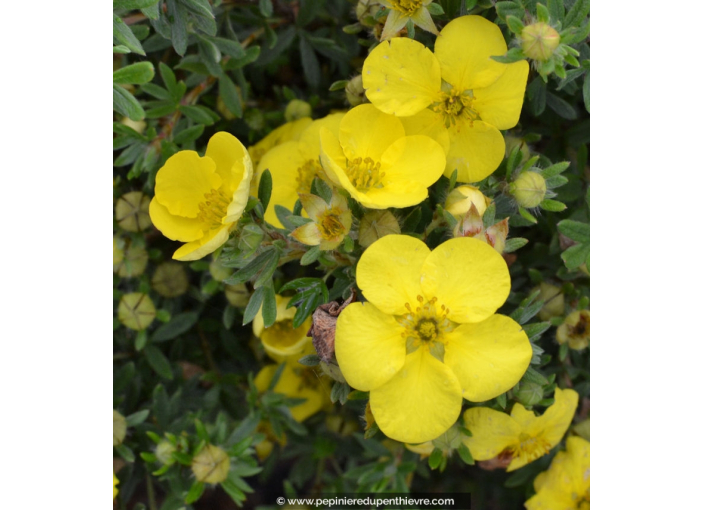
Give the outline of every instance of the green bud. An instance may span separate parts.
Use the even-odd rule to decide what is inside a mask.
[[[127,327],[134,330],[139,331],[146,329],[152,322],[156,316],[156,310],[152,301],[148,295],[140,293],[129,293],[122,296],[118,306],[118,318],[121,323]]]
[[[521,46],[525,55],[534,60],[541,61],[548,61],[560,43],[560,35],[556,30],[546,23],[539,22],[525,27],[521,33],[521,37],[522,41]]]
[[[547,191],[545,179],[541,175],[536,172],[531,171],[527,171],[520,174],[518,178],[510,185],[510,192],[514,197],[520,206],[527,208],[537,207],[544,199]]]
[[[127,426],[125,417],[115,410],[113,410],[113,446],[119,446],[123,442],[126,435]]]
[[[310,117],[312,112],[311,106],[307,102],[297,99],[293,99],[287,104],[285,111],[284,116],[287,122],[289,122],[305,117]]]
[[[163,296],[169,298],[177,297],[186,293],[189,284],[188,277],[184,268],[181,263],[169,261],[161,264],[156,268],[152,278],[152,286],[154,290]]]
[[[362,82],[362,78],[361,75],[357,75],[348,82],[345,88],[345,92],[347,100],[350,104],[352,108],[365,102],[366,98],[365,93]]]
[[[164,465],[170,465],[174,463],[175,459],[172,458],[171,454],[176,451],[176,447],[168,441],[161,441],[156,448],[155,454],[159,462]]]
[[[519,402],[525,406],[531,406],[536,404],[543,399],[543,389],[541,385],[533,382],[523,381],[520,385],[518,391],[514,392],[514,396]]]
[[[138,232],[143,231],[152,225],[149,213],[150,198],[138,191],[134,191],[125,194],[118,199],[115,206],[115,217],[120,227],[125,230],[131,232]]]
[[[382,211],[369,211],[363,217],[360,223],[358,240],[360,245],[366,248],[381,237],[392,234],[400,234],[401,230],[398,221],[392,213],[383,209]]]

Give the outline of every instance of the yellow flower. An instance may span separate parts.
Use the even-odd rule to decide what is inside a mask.
[[[235,227],[247,203],[253,171],[249,155],[237,138],[225,132],[218,132],[210,139],[204,158],[194,151],[181,151],[169,158],[156,175],[155,195],[150,204],[149,213],[154,224],[167,238],[186,243],[174,253],[173,258],[179,260],[197,260],[213,252],[228,240],[229,234]]]
[[[528,510],[589,510],[590,506],[590,443],[584,439],[574,436],[567,439],[567,450],[558,452],[552,461],[548,470],[537,476],[534,482],[534,487],[537,493],[524,503]]]
[[[421,43],[407,38],[395,38],[378,45],[365,60],[362,76],[368,99],[383,112],[401,117],[422,115],[423,121],[418,123],[418,128],[448,140],[445,175],[449,177],[457,169],[459,182],[477,182],[491,174],[503,160],[505,149],[504,139],[500,131],[514,127],[518,122],[523,102],[529,67],[526,60],[506,65],[492,60],[490,56],[505,55],[507,47],[500,29],[493,23],[479,16],[463,16],[452,21],[444,27],[436,41],[434,54]]]
[[[226,480],[230,469],[230,459],[227,453],[221,448],[211,444],[207,444],[193,459],[191,469],[197,481],[214,484],[220,483]]]
[[[294,230],[290,235],[303,244],[313,246],[319,245],[321,250],[331,250],[337,247],[344,239],[351,227],[352,221],[352,214],[348,207],[346,199],[334,190],[330,204],[320,197],[310,194],[299,194],[303,208],[312,220]]]
[[[279,228],[283,227],[275,214],[275,205],[280,205],[291,210],[298,199],[299,193],[309,193],[314,177],[325,178],[325,174],[320,164],[320,131],[324,127],[337,134],[344,113],[336,113],[309,123],[296,140],[282,143],[273,148],[264,155],[257,166],[257,182],[265,169],[269,169],[272,177],[273,186],[270,201],[265,214],[265,221]]]
[[[119,484],[119,480],[116,476],[114,472],[113,473],[113,499],[115,499],[119,492],[118,488],[117,490],[117,485]]]
[[[438,32],[427,7],[433,0],[380,0],[379,3],[385,6],[390,10],[383,30],[381,39],[384,40],[396,35],[400,30],[404,28],[409,20],[421,28],[438,36]]]
[[[589,345],[590,335],[590,314],[589,310],[575,310],[568,315],[563,323],[557,328],[556,338],[559,344],[563,344],[567,342],[570,348],[577,350],[581,350],[585,348]]]
[[[296,361],[305,355],[315,353],[311,337],[306,336],[313,321],[309,318],[297,328],[293,328],[293,319],[297,307],[286,308],[291,298],[276,295],[277,312],[276,321],[272,326],[265,328],[261,308],[253,320],[253,331],[255,336],[261,340],[264,348],[269,356],[279,362],[289,360]]]
[[[301,422],[310,416],[318,412],[329,400],[329,386],[318,377],[314,370],[298,364],[294,361],[286,363],[277,384],[273,387],[273,392],[282,394],[291,398],[306,399],[303,403],[290,407],[291,415],[296,421]],[[278,365],[267,365],[261,369],[254,379],[255,386],[260,393],[266,391],[278,368]]]
[[[298,140],[301,134],[311,123],[312,119],[308,117],[304,117],[284,124],[278,127],[272,131],[255,145],[248,148],[248,152],[255,168],[256,168],[262,157],[271,149],[276,146],[289,141]]]
[[[528,367],[532,354],[530,344],[520,325],[509,317],[493,313],[506,301],[510,288],[510,279],[506,263],[496,251],[485,243],[471,238],[459,238],[446,241],[431,252],[424,243],[412,236],[390,235],[378,240],[363,253],[357,267],[357,283],[368,302],[349,304],[338,318],[335,343],[338,363],[348,383],[361,391],[369,391],[371,410],[381,430],[393,440],[418,444],[437,438],[453,425],[459,416],[463,398],[477,402],[489,400],[508,390],[518,382]]]
[[[350,110],[341,121],[339,128],[339,136],[326,128],[320,130],[321,162],[329,179],[337,186],[346,189],[353,198],[368,208],[383,209],[390,207],[406,207],[418,204],[428,196],[427,188],[440,178],[445,164],[444,150],[437,142],[424,135],[407,136],[402,122],[393,116],[383,113],[370,104],[362,104]]]
[[[514,404],[511,415],[484,407],[469,408],[464,414],[465,425],[472,433],[472,437],[465,437],[464,441],[476,461],[488,460],[497,457],[507,462],[511,460],[506,471],[513,471],[545,455],[560,442],[571,423],[578,403],[578,394],[572,389],[560,390],[558,387],[555,391],[555,403],[548,408],[542,416],[538,417],[519,403]]]

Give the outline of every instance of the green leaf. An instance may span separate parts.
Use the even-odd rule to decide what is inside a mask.
[[[544,199],[540,204],[540,208],[547,211],[554,212],[560,212],[566,209],[567,206],[563,203],[555,200],[549,199]]]
[[[220,484],[224,491],[237,503],[241,506],[241,503],[246,499],[245,495],[229,478]]]
[[[582,243],[589,243],[590,239],[590,226],[589,224],[572,220],[563,220],[557,224],[558,231],[565,236],[575,241]]]
[[[149,364],[154,370],[158,374],[163,378],[169,380],[173,379],[173,375],[168,358],[164,355],[158,347],[151,345],[149,345],[144,348],[144,353]]]
[[[571,120],[575,120],[577,117],[577,113],[573,106],[569,103],[563,99],[549,92],[548,91],[546,98],[548,106],[560,116],[566,119]]]
[[[570,161],[564,161],[552,165],[546,168],[541,172],[542,176],[546,179],[560,174],[566,170],[570,165]]]
[[[461,443],[457,450],[460,457],[464,463],[470,465],[474,465],[475,462],[471,453],[467,446],[463,443]]]
[[[119,69],[113,73],[113,83],[120,84],[144,84],[152,80],[154,76],[154,68],[152,62],[139,62]]]
[[[121,444],[115,447],[115,448],[120,456],[128,463],[133,463],[135,459],[135,456],[132,450],[125,444]]]
[[[195,122],[208,126],[214,124],[219,117],[213,111],[206,107],[198,105],[196,106],[180,105],[179,109],[184,115]]]
[[[121,18],[114,14],[113,15],[113,39],[114,43],[126,46],[131,51],[144,56],[145,53],[139,41],[134,34]]]
[[[539,323],[529,324],[523,326],[523,330],[526,334],[530,340],[536,340],[546,331],[551,327],[551,322],[541,322]]]
[[[258,196],[262,204],[264,211],[267,209],[271,196],[273,184],[272,178],[269,169],[265,169],[261,175],[259,185],[258,192]]]
[[[113,46],[113,53],[123,54],[130,53],[130,49],[126,46],[123,45]]]
[[[275,323],[277,315],[277,308],[275,294],[272,285],[267,285],[263,287],[264,289],[264,295],[262,307],[262,314],[265,327],[270,327]]]
[[[113,85],[113,109],[122,115],[128,117],[133,121],[137,121],[141,120],[145,117],[145,113],[142,107],[134,96],[122,87],[118,85]]]
[[[590,7],[589,4],[589,0],[577,0],[572,7],[565,17],[563,27],[579,26],[586,17],[589,12]]]
[[[245,309],[243,316],[243,321],[242,325],[246,325],[252,321],[261,307],[264,297],[265,287],[261,287],[256,289],[250,298],[250,300]]]
[[[561,254],[561,257],[565,263],[566,267],[571,270],[575,269],[587,262],[590,249],[589,244],[583,244],[581,243],[570,247]]]
[[[505,409],[507,404],[507,397],[506,393],[502,393],[502,394],[496,397],[497,402],[502,409]]]
[[[309,265],[313,263],[317,260],[320,255],[320,250],[319,246],[313,246],[303,255],[299,263],[303,266]]]
[[[515,34],[520,36],[524,28],[524,25],[519,17],[512,15],[508,15],[506,18],[506,22],[510,30]],[[519,48],[514,48],[508,52],[507,57],[509,57],[513,51],[515,55],[520,55],[520,57],[503,63],[508,63],[512,62],[525,58],[521,49]],[[495,61],[498,58],[493,57]]]
[[[296,290],[297,294],[294,295],[289,302],[288,307],[296,306],[297,308],[293,321],[294,328],[299,327],[312,313],[316,307],[329,301],[329,293],[324,281],[321,278],[299,278],[288,283],[279,289],[279,293],[283,293],[287,290]]]
[[[205,484],[202,482],[194,482],[187,494],[184,501],[187,504],[191,504],[197,501],[202,495],[205,489]]]
[[[585,105],[585,109],[590,113],[590,73],[591,72],[587,71],[584,79],[583,88],[583,97]]]
[[[540,3],[536,3],[536,8],[538,19],[538,21],[545,23],[548,23],[550,18],[550,14],[548,8],[544,5]]]
[[[171,95],[171,96],[175,101],[179,101],[182,95],[177,94],[179,91],[174,72],[165,64],[161,61],[159,64],[159,71],[166,88]]]
[[[563,0],[547,0],[547,6],[549,13],[550,20],[554,23],[558,21],[562,22],[565,12]]]
[[[298,364],[299,363],[305,366],[316,366],[320,364],[321,358],[316,354],[311,354],[303,357],[298,360]]]
[[[320,65],[313,49],[304,35],[299,38],[299,47],[304,73],[306,80],[312,87],[317,88],[320,82]]]
[[[321,13],[322,9],[325,6],[326,0],[299,0],[299,9],[296,21],[296,26],[303,27],[310,23],[314,19],[316,15]]]
[[[183,5],[175,0],[165,0],[167,5],[167,10],[171,19],[171,37],[173,48],[180,56],[184,56],[186,52],[188,44],[188,36],[186,23],[187,21],[187,14]]]
[[[488,228],[493,225],[494,225],[495,221],[496,206],[493,200],[490,205],[486,209],[482,218],[484,227]]]
[[[443,451],[436,447],[431,454],[428,461],[430,469],[436,469],[441,463],[444,457],[442,452]]]
[[[148,336],[146,330],[141,330],[137,335],[137,336],[135,340],[135,348],[138,352],[143,350],[146,345],[148,338]]]
[[[202,37],[212,43],[223,53],[237,59],[243,59],[246,55],[245,51],[237,39],[229,39],[204,35]]]
[[[547,385],[550,383],[545,376],[536,370],[531,367],[529,367],[521,380],[535,383],[541,385]]]
[[[511,253],[526,245],[528,243],[528,239],[522,238],[512,238],[507,240],[504,249],[504,253]]]
[[[528,221],[532,223],[537,224],[538,221],[532,214],[522,207],[519,207],[519,215],[521,216]]]
[[[205,18],[214,19],[214,15],[210,4],[208,0],[177,0],[182,4],[189,10],[195,14]]]
[[[349,80],[339,80],[332,83],[328,90],[331,91],[344,90],[347,85],[349,82]]]
[[[127,10],[144,9],[149,7],[158,3],[158,0],[113,0],[113,10]]]
[[[170,101],[172,100],[170,93],[164,88],[155,84],[151,83],[146,83],[141,86],[141,90],[154,97],[161,100]]]
[[[126,417],[126,421],[127,427],[133,427],[142,423],[146,420],[151,410],[146,409],[141,411],[136,412]]]
[[[241,68],[251,63],[256,61],[259,57],[261,50],[260,46],[253,46],[246,49],[244,57],[240,58],[231,58],[230,60],[223,64],[223,69],[228,70],[236,70]]]
[[[492,56],[491,58],[496,61],[501,63],[508,64],[516,62],[525,59],[526,57],[521,48],[511,48],[506,55],[502,56]],[[510,19],[516,19],[511,17]]]
[[[527,94],[531,104],[531,109],[534,116],[538,116],[542,114],[545,109],[547,95],[547,91],[544,81],[538,76],[536,76],[527,88]]]
[[[186,312],[173,316],[169,322],[159,327],[152,336],[152,342],[160,342],[173,339],[189,330],[194,326],[198,319],[198,313],[194,312]]]
[[[500,1],[495,4],[496,11],[500,18],[505,21],[508,16],[512,15],[519,19],[523,19],[525,15],[525,10],[518,3],[510,1]]]
[[[224,283],[231,285],[236,285],[248,281],[264,271],[274,258],[278,261],[279,256],[277,250],[273,248],[269,248],[244,267],[228,278],[224,280]]]
[[[199,138],[202,134],[204,130],[205,126],[201,124],[197,124],[189,128],[183,130],[174,136],[173,141],[175,143],[181,145],[194,141]]]
[[[270,18],[273,14],[273,6],[271,0],[259,0],[259,10],[262,15],[266,18]]]

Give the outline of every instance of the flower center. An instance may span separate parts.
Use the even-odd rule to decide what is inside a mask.
[[[443,90],[441,100],[430,105],[431,110],[442,115],[444,119],[445,126],[449,128],[450,126],[455,124],[460,118],[468,121],[472,126],[474,121],[481,118],[473,106],[474,100],[473,90],[467,90],[460,92],[453,88],[449,90]]]
[[[348,164],[346,169],[346,173],[352,184],[355,188],[361,191],[366,191],[373,188],[383,188],[382,180],[385,174],[380,172],[380,162],[375,162],[370,157],[363,158],[359,157],[352,160],[348,160]]]
[[[227,211],[230,201],[222,190],[212,189],[204,195],[204,200],[198,204],[199,212],[196,219],[209,226],[211,230],[216,229],[222,226],[222,219],[227,215]]]
[[[551,448],[550,443],[540,436],[536,437],[531,436],[525,433],[521,433],[519,436],[519,443],[513,446],[508,448],[511,454],[512,458],[518,458],[520,457],[528,459],[529,462],[541,457],[549,452]]]
[[[392,9],[402,12],[407,15],[413,15],[418,9],[422,8],[423,4],[423,0],[389,0]]]
[[[322,167],[318,161],[313,159],[308,159],[302,166],[298,168],[297,185],[297,193],[310,193],[313,180],[317,176],[322,178],[323,172]]]
[[[407,353],[411,353],[422,345],[427,346],[431,354],[441,361],[444,361],[444,348],[445,340],[443,336],[453,330],[455,325],[446,318],[450,310],[443,305],[438,309],[436,305],[437,301],[436,297],[426,301],[423,296],[417,295],[417,302],[413,308],[410,303],[404,304],[409,313],[396,318],[398,322],[405,328],[403,334],[406,341]]]
[[[322,237],[326,240],[332,240],[340,235],[345,233],[345,228],[339,218],[340,211],[336,208],[335,208],[325,212],[323,217],[319,223],[320,230]]]

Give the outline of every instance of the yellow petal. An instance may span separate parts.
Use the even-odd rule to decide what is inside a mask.
[[[264,170],[268,169],[272,177],[272,192],[268,206],[265,212],[265,221],[279,228],[283,228],[275,213],[275,205],[280,205],[291,210],[298,199],[297,187],[298,169],[306,163],[298,148],[298,142],[293,141],[284,143],[273,148],[262,157],[257,169],[257,177],[261,176]]]
[[[243,160],[245,156],[249,157],[245,148],[236,137],[226,132],[218,132],[210,138],[206,151],[205,156],[210,158],[216,163],[216,171],[222,180],[223,191],[233,192],[241,181],[243,176],[244,170]]]
[[[526,431],[530,435],[534,435],[542,431],[544,437],[552,448],[559,443],[572,422],[578,403],[578,394],[574,390],[568,389],[562,390],[556,387],[555,394],[555,402],[547,409],[543,415],[536,419],[531,428]]]
[[[242,160],[237,162],[233,166],[233,175],[236,180],[240,174],[241,179],[235,186],[231,201],[227,209],[227,216],[222,220],[223,224],[235,223],[240,218],[243,213],[248,201],[251,183],[253,179],[253,164],[247,152],[244,152]],[[241,174],[239,168],[242,170]]]
[[[515,420],[505,413],[483,407],[475,407],[467,410],[464,414],[465,427],[472,433],[472,437],[465,437],[464,441],[475,460],[488,460],[497,456],[508,447],[518,442],[521,428]]]
[[[362,254],[357,267],[357,283],[367,299],[383,312],[394,315],[401,315],[407,313],[406,304],[417,303],[417,295],[422,295],[421,284],[421,270],[426,259],[431,254],[426,244],[414,237],[402,235],[389,235],[383,237],[375,242]]]
[[[157,229],[166,237],[172,240],[184,242],[194,241],[203,236],[203,225],[199,220],[170,214],[167,208],[158,203],[157,198],[153,198],[150,203],[149,212],[152,222]]]
[[[335,353],[340,368],[350,386],[363,391],[369,391],[382,385],[392,378],[403,365],[406,357],[406,343],[402,335],[403,329],[393,317],[382,312],[372,304],[368,303],[353,303],[346,307],[338,318],[335,336]]]
[[[471,401],[482,402],[491,399],[509,390],[521,379],[528,367],[532,356],[532,350],[528,338],[520,325],[507,316],[497,314],[482,322],[475,324],[463,324],[447,335],[447,342],[445,349],[444,362],[455,373],[463,389],[463,397]]]
[[[312,123],[312,119],[307,116],[285,124],[275,129],[256,144],[248,149],[255,167],[263,155],[272,148],[287,141],[294,141],[299,139],[303,131]]]
[[[320,130],[320,139],[321,153],[320,160],[327,177],[332,181],[335,186],[342,187],[348,191],[354,188],[344,172],[347,164],[347,160],[340,144],[339,137],[330,130],[324,127]]]
[[[497,25],[480,16],[471,15],[456,18],[445,26],[436,40],[435,49],[435,54],[440,64],[443,79],[460,92],[478,88],[486,87],[497,80],[506,71],[506,65],[493,60],[489,57],[503,55],[507,52],[507,47],[501,31]]]
[[[501,130],[513,128],[518,123],[523,103],[526,87],[529,65],[525,60],[507,65],[505,73],[495,82],[488,87],[474,90],[475,101],[473,105],[483,121]]]
[[[419,135],[424,135],[430,137],[441,145],[446,154],[449,150],[450,143],[449,140],[449,134],[442,116],[428,109],[425,109],[412,116],[400,117],[405,131],[406,136]]]
[[[366,192],[350,191],[351,196],[365,207],[372,209],[387,209],[392,207],[399,208],[407,207],[419,204],[428,197],[428,192],[427,187],[415,182],[411,181],[409,182],[398,182],[392,185],[387,185],[383,188],[379,189],[375,188]]]
[[[301,133],[298,145],[301,156],[304,160],[312,159],[318,161],[320,154],[320,130],[324,127],[330,130],[335,136],[339,136],[339,130],[341,121],[346,113],[335,113],[314,121]]]
[[[301,422],[321,409],[323,404],[322,393],[319,389],[308,385],[302,376],[301,372],[308,369],[296,367],[294,370],[291,362],[287,362],[276,385],[274,386],[273,392],[282,394],[292,398],[301,398],[307,400],[303,403],[299,404],[290,408],[291,414],[295,420]],[[255,386],[260,393],[266,391],[278,368],[278,365],[268,365],[261,369],[254,380]]]
[[[466,122],[460,122],[448,128],[450,146],[447,156],[445,175],[449,177],[456,168],[458,171],[458,182],[478,182],[485,178],[495,171],[501,163],[505,154],[505,142],[502,134],[496,127],[482,121],[474,121],[473,126]]]
[[[450,311],[447,317],[452,321],[461,323],[481,321],[489,317],[505,302],[510,290],[510,276],[504,259],[489,245],[479,240],[471,238],[457,238],[446,241],[436,248],[425,260],[421,275],[421,285],[426,298],[437,297],[440,304],[444,304]]]
[[[537,419],[534,412],[530,410],[526,410],[524,406],[519,403],[515,403],[511,411],[511,415],[521,427],[523,430],[530,429]]]
[[[296,311],[296,307],[287,308],[288,304],[290,301],[291,297],[284,297],[276,294],[275,299],[277,310],[276,322],[293,319]],[[256,337],[261,338],[261,334],[264,329],[263,317],[261,307],[253,321],[253,332]]]
[[[295,229],[290,235],[303,244],[311,246],[320,245],[322,240],[320,229],[315,222],[311,221]]]
[[[370,158],[376,162],[380,161],[382,155],[386,149],[398,139],[405,135],[401,121],[391,115],[386,114],[376,108],[371,104],[362,104],[350,110],[341,121],[339,131],[339,141],[346,157],[350,160],[357,158]]]
[[[431,51],[419,42],[406,38],[394,38],[389,41],[381,42],[365,59],[362,73],[363,83],[368,99],[383,112],[399,116],[408,116],[416,114],[438,99],[441,87],[441,75],[438,61]]]
[[[382,182],[385,187],[398,182],[402,183],[412,181],[419,183],[423,187],[427,187],[435,183],[442,175],[445,168],[445,152],[439,143],[429,137],[421,135],[402,137],[392,143],[382,155],[380,171],[385,174]]]
[[[324,212],[331,207],[319,196],[307,193],[302,193],[298,195],[304,209],[310,218],[317,220]]]
[[[229,237],[229,230],[227,226],[226,226],[206,232],[202,238],[185,244],[174,253],[173,258],[177,260],[187,261],[198,260],[213,252],[227,241]]]
[[[160,204],[166,207],[171,214],[195,219],[199,212],[198,204],[204,200],[204,195],[214,189],[218,189],[222,183],[222,179],[216,172],[216,166],[214,161],[208,157],[201,158],[195,151],[180,151],[169,158],[164,165],[157,173],[155,181],[155,195]]]
[[[461,389],[457,379],[449,368],[429,353],[426,348],[421,347],[406,357],[405,363],[395,376],[386,383],[370,392],[370,405],[378,427],[389,437],[400,442],[419,443],[435,439],[449,429],[458,419],[462,404]]]

